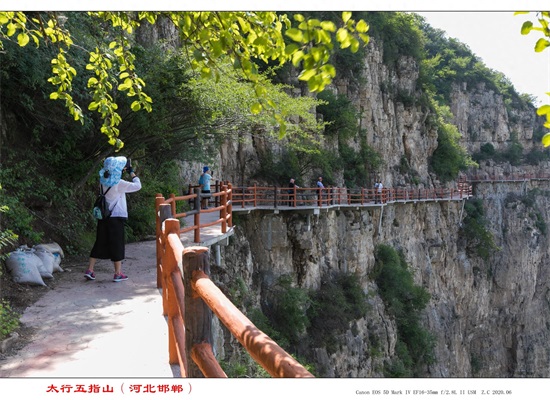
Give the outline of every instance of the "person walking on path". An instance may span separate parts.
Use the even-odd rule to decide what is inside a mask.
[[[290,207],[294,206],[295,203],[294,203],[296,188],[299,188],[298,184],[297,186],[294,178],[291,178],[289,182],[289,186],[288,193],[289,194],[288,199],[288,204]]]
[[[210,181],[212,180],[211,172],[208,166],[204,166],[203,171],[199,179],[199,185],[201,185],[201,197],[202,209],[208,209],[208,200],[210,199],[211,195]]]
[[[129,279],[122,271],[122,261],[125,257],[125,223],[128,217],[126,193],[138,192],[142,188],[140,178],[135,174],[130,161],[120,155],[119,157],[108,157],[104,162],[104,166],[99,172],[102,193],[106,192],[105,199],[111,213],[109,218],[97,220],[96,240],[90,253],[89,264],[84,276],[89,280],[95,280],[94,269],[97,259],[111,259],[114,264],[114,274],[113,281],[118,282]],[[121,179],[124,171],[128,173],[131,181]]]

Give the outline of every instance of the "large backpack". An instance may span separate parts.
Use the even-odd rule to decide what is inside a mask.
[[[93,215],[96,219],[101,220],[109,218],[112,212],[109,210],[105,196],[111,188],[110,186],[104,193],[103,191],[103,187],[104,186],[100,185],[100,192],[98,196],[95,201],[93,211]]]

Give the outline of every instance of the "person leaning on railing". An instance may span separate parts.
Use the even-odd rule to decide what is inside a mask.
[[[300,187],[297,184],[296,186],[295,179],[293,178],[291,178],[289,182],[289,186],[288,193],[289,194],[288,199],[288,205],[290,206],[294,206],[295,193],[295,189]]]

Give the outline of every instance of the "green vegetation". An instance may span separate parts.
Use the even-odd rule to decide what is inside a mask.
[[[473,166],[477,165],[470,157],[465,150],[459,143],[461,135],[456,127],[449,122],[452,116],[448,107],[438,106],[434,104],[434,108],[438,111],[438,117],[435,118],[435,124],[438,130],[438,146],[431,158],[430,165],[433,170],[443,182],[455,180],[459,172]]]
[[[10,333],[17,329],[19,326],[19,315],[12,310],[8,302],[4,300],[0,300],[0,341],[8,337],[9,337]]]
[[[484,260],[488,260],[491,254],[498,249],[494,241],[494,237],[486,227],[487,223],[484,214],[483,201],[479,199],[471,199],[466,202],[464,207],[465,215],[460,233],[465,239],[467,243],[467,248],[475,254]]]
[[[119,149],[125,144],[119,137],[121,132],[122,114],[119,110],[119,99],[126,97],[131,100],[130,111],[152,111],[153,98],[145,92],[145,82],[138,70],[139,61],[134,50],[134,32],[147,23],[154,25],[160,20],[171,24],[178,34],[191,68],[204,78],[219,79],[223,73],[218,66],[227,63],[239,72],[240,78],[249,82],[254,89],[256,100],[250,109],[254,115],[264,110],[272,111],[273,123],[279,125],[281,135],[286,133],[287,115],[279,111],[267,92],[262,80],[258,62],[277,61],[281,64],[290,63],[302,69],[298,79],[305,82],[311,92],[322,91],[335,75],[334,66],[328,63],[334,45],[357,52],[362,42],[368,42],[367,23],[353,20],[351,12],[343,12],[338,23],[305,18],[299,14],[294,14],[293,22],[284,14],[268,12],[88,12],[89,19],[96,28],[113,34],[100,37],[91,47],[72,31],[76,27],[67,22],[74,14],[38,13],[0,12],[0,49],[5,50],[4,43],[10,41],[23,48],[31,43],[38,47],[52,42],[57,44],[56,51],[51,54],[52,76],[47,80],[57,89],[48,96],[53,100],[62,100],[74,120],[86,123],[83,110],[75,98],[73,85],[78,72],[90,71],[91,75],[86,84],[88,111],[97,112],[103,134],[107,135],[110,145]],[[88,61],[81,63],[74,59],[75,49],[87,51]],[[116,92],[121,92],[127,96],[118,96]]]
[[[534,48],[534,52],[542,52],[550,47],[550,31],[549,27],[550,23],[550,12],[546,11],[536,12],[536,19],[535,24],[530,20],[524,22],[521,29],[521,35],[527,35],[533,32],[533,31],[539,34],[542,33],[543,37],[539,38],[536,42]],[[550,130],[550,104],[546,104],[539,107],[536,113],[541,116],[545,116],[546,120],[544,126]],[[546,133],[542,138],[542,142],[545,148],[546,147],[550,146],[550,133]],[[515,14],[529,14],[529,12],[519,12]]]
[[[326,347],[328,352],[333,352],[337,350],[337,336],[343,333],[350,328],[350,323],[365,316],[367,309],[366,296],[361,287],[357,276],[353,274],[345,274],[341,273],[323,282],[320,289],[311,294],[311,306],[306,313],[310,322],[310,328],[308,334],[312,340],[315,347]]]
[[[365,316],[367,309],[366,296],[361,287],[358,278],[353,274],[346,274],[342,273],[331,277],[323,282],[319,290],[306,290],[293,285],[290,276],[281,276],[271,291],[269,298],[270,305],[263,310],[256,308],[251,308],[247,315],[257,328],[264,332],[286,350],[293,349],[298,353],[295,358],[311,372],[313,371],[306,358],[311,347],[326,347],[329,352],[335,352],[338,348],[338,337],[351,327],[351,322]],[[248,304],[246,288],[239,289],[235,288],[230,290],[232,300],[237,304]],[[246,369],[247,374],[254,373],[250,369]]]
[[[525,195],[509,194],[506,198],[505,203],[506,207],[516,209],[518,203],[521,202],[526,208],[528,212],[527,214],[534,222],[535,228],[539,230],[542,235],[546,236],[548,231],[547,224],[542,213],[537,205],[536,198],[538,196],[547,197],[550,193],[547,191],[542,191],[539,189],[533,189],[528,191]]]
[[[422,287],[414,284],[413,276],[402,254],[387,245],[379,245],[376,250],[376,263],[372,278],[376,281],[380,295],[387,307],[387,312],[395,318],[397,329],[396,355],[391,364],[387,365],[385,371],[385,377],[413,377],[421,376],[424,368],[435,361],[434,351],[435,337],[421,324],[421,313],[427,305],[430,299],[429,293]]]

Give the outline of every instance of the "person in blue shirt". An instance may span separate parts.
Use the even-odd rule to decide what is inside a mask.
[[[210,182],[212,178],[211,173],[212,173],[208,166],[203,166],[203,172],[200,177],[198,182],[201,187],[201,199],[202,209],[208,209],[208,201],[211,197],[210,192],[211,194]]]

